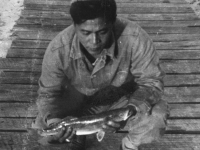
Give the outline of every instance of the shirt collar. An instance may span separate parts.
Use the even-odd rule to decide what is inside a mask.
[[[70,53],[70,57],[74,59],[78,59],[83,57],[83,55],[80,49],[80,43],[76,34],[75,33],[73,40],[72,39],[72,44]]]
[[[81,51],[80,46],[80,42],[76,34],[75,33],[73,40],[72,39],[72,44],[70,53],[70,57],[74,59],[78,59],[84,57],[84,55]],[[112,30],[111,41],[112,43],[110,47],[108,48],[103,49],[102,53],[101,51],[101,56],[106,56],[106,55],[111,57],[112,60],[114,58],[115,50],[116,45],[115,47],[115,45],[116,43],[113,31]]]

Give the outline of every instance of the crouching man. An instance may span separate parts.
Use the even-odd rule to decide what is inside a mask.
[[[126,150],[137,150],[139,145],[143,143],[148,143],[158,139],[166,127],[167,105],[161,98],[163,91],[163,84],[162,79],[164,75],[159,65],[159,59],[154,47],[152,41],[146,32],[137,24],[124,18],[117,17],[116,12],[116,2],[113,0],[72,0],[70,8],[70,12],[73,22],[73,24],[65,29],[52,40],[47,49],[43,60],[42,69],[42,73],[39,82],[39,95],[37,101],[37,105],[39,113],[33,125],[36,128],[45,128],[52,124],[58,122],[61,118],[74,116],[79,117],[85,115],[95,114],[113,109],[128,107],[133,110],[137,111],[136,115],[129,118],[123,128],[119,122],[110,121],[105,124],[104,128],[114,131],[121,128],[130,132],[122,139],[122,143],[119,149]],[[61,132],[54,136],[46,137],[48,143],[68,143],[71,149],[80,150],[85,150],[85,136],[76,136],[75,131],[71,128],[64,128]]]

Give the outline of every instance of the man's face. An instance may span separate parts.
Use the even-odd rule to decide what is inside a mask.
[[[96,56],[101,53],[101,52],[105,47],[111,36],[112,26],[112,24],[110,23],[106,23],[103,18],[95,18],[97,19],[88,20],[81,24],[75,24],[75,31],[81,43],[84,47],[91,55]]]

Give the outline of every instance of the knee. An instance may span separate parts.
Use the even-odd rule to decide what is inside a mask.
[[[43,116],[42,118],[40,114],[38,114],[35,120],[32,122],[31,127],[34,128],[47,128],[47,126],[46,121],[45,123]]]
[[[155,117],[162,118],[165,120],[166,120],[169,115],[169,107],[167,102],[163,100],[161,100],[152,108],[151,113],[151,115]]]

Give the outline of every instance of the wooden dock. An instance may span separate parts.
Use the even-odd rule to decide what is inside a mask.
[[[166,73],[164,81],[165,87],[165,92],[163,99],[169,102],[170,108],[170,115],[167,121],[168,123],[167,131],[164,136],[159,142],[155,142],[151,144],[142,145],[139,150],[200,150],[200,20],[189,5],[185,0],[116,0],[118,7],[118,16],[123,16],[140,24],[150,35],[154,41],[156,47],[161,59],[161,66]],[[37,82],[40,75],[43,56],[48,43],[62,30],[72,23],[68,12],[70,3],[69,0],[25,0],[24,5],[25,7],[19,19],[13,29],[14,31],[13,37],[15,37],[11,47],[8,52],[7,58],[0,58],[0,146],[0,150],[37,150],[52,149],[52,147],[43,147],[39,145],[35,139],[29,136],[26,131],[26,127],[30,127],[30,123],[35,117],[36,113],[34,107],[28,108],[34,104],[37,94],[38,87]],[[87,150],[118,150],[123,134],[108,134],[101,143],[96,142],[93,138],[89,138],[87,142]]]

